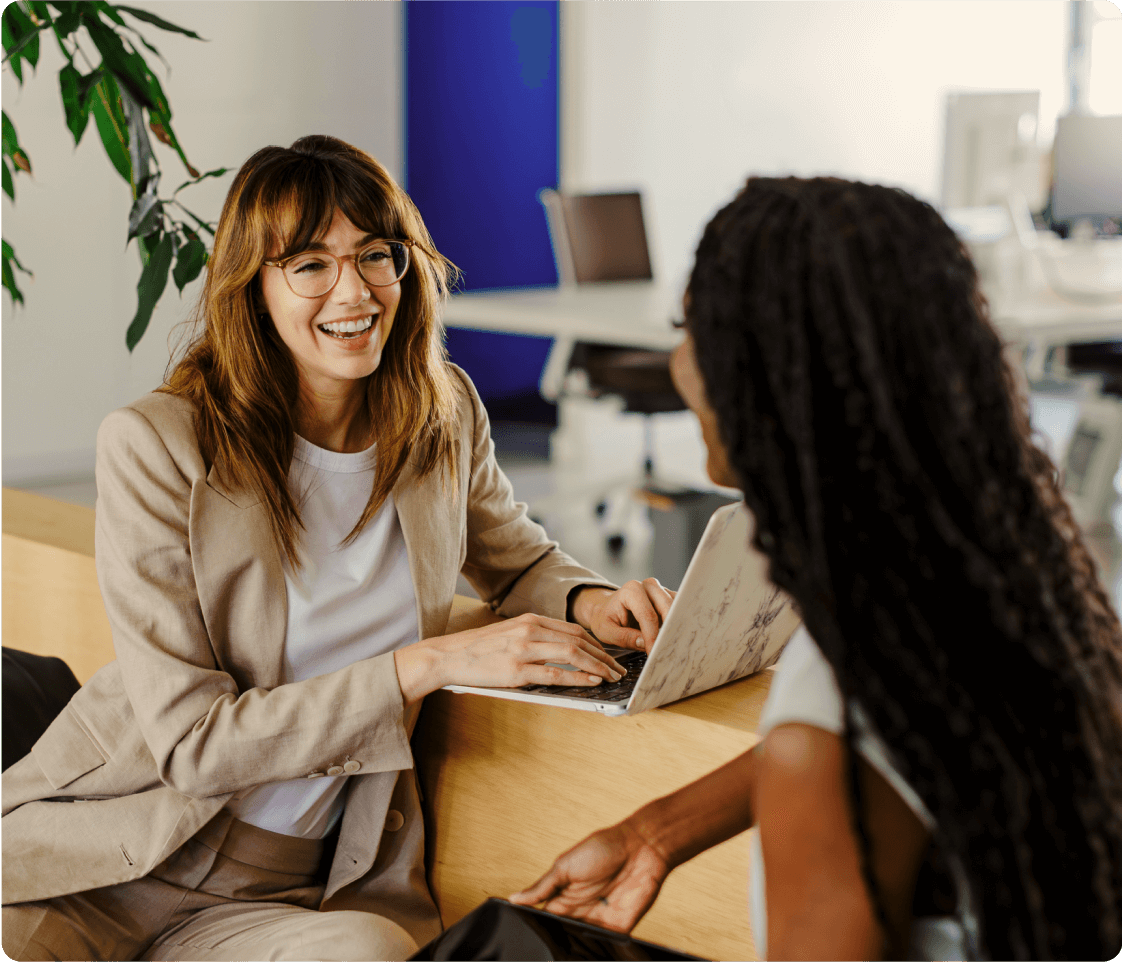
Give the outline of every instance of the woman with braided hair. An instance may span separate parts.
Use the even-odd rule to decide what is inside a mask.
[[[750,753],[577,845],[516,900],[628,931],[650,906],[670,868],[756,824],[752,848],[752,924],[761,958],[1114,958],[1122,946],[1122,633],[1058,486],[1056,468],[1032,442],[1026,403],[1007,365],[967,251],[933,208],[900,190],[833,179],[753,179],[709,224],[699,245],[686,299],[686,337],[671,366],[680,390],[701,421],[712,479],[739,487],[757,522],[752,547],[768,556],[772,579],[795,599],[805,620],[782,657],[760,725],[761,743]]]

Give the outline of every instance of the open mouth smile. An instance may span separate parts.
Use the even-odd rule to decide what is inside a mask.
[[[374,324],[375,317],[371,315],[358,320],[349,320],[317,325],[320,331],[330,336],[344,340],[358,338],[369,330]]]

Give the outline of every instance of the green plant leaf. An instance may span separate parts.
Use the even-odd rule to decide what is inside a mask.
[[[189,161],[176,135],[171,123],[172,113],[168,101],[157,78],[149,71],[149,92],[155,105],[150,111],[151,127],[161,141],[174,149],[191,177],[199,177],[199,172]]]
[[[170,66],[160,51],[141,34],[138,30],[130,27],[131,32],[135,39],[139,41],[146,49],[157,57],[164,66],[165,70],[170,72]]]
[[[158,232],[150,235],[140,235],[137,237],[138,249],[140,254],[142,265],[146,265],[149,261],[151,255],[150,242],[153,247],[158,243],[162,235]]]
[[[26,45],[23,56],[33,67],[37,67],[37,63],[39,58],[40,47],[39,30],[37,28],[35,33]]]
[[[31,163],[26,153],[19,144],[16,129],[7,114],[3,111],[0,123],[0,141],[2,141],[2,151],[5,162],[3,188],[14,201],[14,179],[17,169],[30,174],[31,170]]]
[[[173,276],[181,297],[186,286],[197,279],[208,262],[209,258],[208,250],[197,238],[180,248],[176,265]]]
[[[24,299],[15,279],[15,269],[33,278],[33,274],[21,264],[12,247],[7,241],[2,240],[2,262],[3,286],[12,298],[13,304],[18,303],[22,304]]]
[[[88,74],[79,76],[78,91],[79,95],[83,100],[88,101],[92,93],[94,88],[101,80],[104,76],[104,72],[99,69]]]
[[[2,240],[2,250],[4,258],[12,260],[18,269],[29,276],[33,277],[32,272],[25,268],[19,260],[10,244],[6,240]]]
[[[13,2],[5,9],[0,17],[0,34],[5,52],[4,62],[10,63],[11,68],[18,80],[22,85],[22,68],[17,47],[23,36],[17,18],[19,14],[18,8]],[[10,15],[10,10],[15,12]]]
[[[2,280],[3,288],[7,290],[12,299],[13,304],[23,304],[24,300],[23,296],[15,280],[15,275],[11,265],[6,255],[4,255],[2,265]]]
[[[202,180],[212,177],[217,177],[225,175],[228,171],[228,168],[219,168],[195,176],[177,187],[173,193],[173,198],[182,190],[187,187],[198,183]]]
[[[18,137],[14,125],[6,113],[6,110],[0,113],[0,139],[2,139],[2,149],[4,154],[9,155],[19,148]]]
[[[120,104],[119,88],[112,76],[105,76],[96,84],[91,101],[91,107],[103,145],[111,162],[122,178],[131,185],[133,180],[129,153],[128,126]]]
[[[33,68],[37,66],[40,48],[39,37],[39,28],[33,26],[34,32],[24,37],[18,44],[15,49],[10,52],[9,56],[18,56],[30,63]]]
[[[9,63],[22,84],[22,60],[26,59],[34,67],[38,58],[38,33],[40,28],[21,10],[18,4],[13,2],[4,9],[0,23],[0,31],[5,52],[4,61]]]
[[[81,2],[74,0],[74,2],[51,2],[59,13],[52,21],[52,29],[60,42],[76,30],[80,24],[81,20],[80,14],[81,8]]]
[[[4,157],[2,167],[2,189],[8,195],[10,199],[14,201],[14,182],[12,173],[9,167],[9,161],[7,157]]]
[[[115,7],[104,0],[87,0],[87,5],[108,16],[113,22],[122,27],[127,27],[126,23],[117,11]]]
[[[77,147],[89,121],[90,106],[88,98],[88,88],[84,96],[82,89],[82,76],[72,64],[66,64],[59,73],[59,82],[67,126],[71,133]]]
[[[82,9],[81,20],[103,59],[103,66],[113,73],[116,80],[125,88],[146,108],[154,107],[149,91],[149,73],[143,60],[135,51],[127,51],[117,33],[102,23],[96,15],[96,4],[91,3]]]
[[[154,308],[165,288],[173,254],[173,237],[166,233],[154,246],[150,245],[151,255],[145,265],[137,286],[138,296],[138,307],[126,333],[126,344],[129,351],[133,350],[143,335],[149,323]]]
[[[197,278],[207,261],[207,253],[205,245],[195,236],[187,241],[178,251],[176,263],[173,273],[173,279],[181,295],[186,285]]]
[[[176,32],[198,40],[206,40],[195,32],[173,24],[145,10],[119,4],[116,9],[123,11],[140,20],[166,31]]]

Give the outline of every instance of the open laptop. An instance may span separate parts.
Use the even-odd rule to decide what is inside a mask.
[[[622,680],[593,686],[533,685],[520,688],[491,688],[449,685],[448,690],[601,712],[608,715],[634,714],[697,694],[772,666],[800,621],[788,598],[768,580],[766,559],[749,544],[753,521],[742,502],[718,509],[710,519],[685,574],[679,590],[649,652],[605,646],[628,671]]]

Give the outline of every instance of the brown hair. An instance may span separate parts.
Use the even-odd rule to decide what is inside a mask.
[[[454,428],[457,383],[444,352],[440,306],[457,274],[453,265],[437,252],[416,208],[386,170],[370,155],[333,137],[317,135],[298,139],[289,149],[271,145],[254,153],[240,169],[223,205],[201,297],[192,316],[194,335],[181,359],[173,362],[161,390],[193,401],[199,444],[207,465],[215,466],[226,485],[258,491],[265,502],[280,551],[295,566],[299,511],[288,489],[287,474],[294,450],[298,376],[294,361],[264,309],[257,275],[266,257],[282,258],[303,250],[327,231],[337,209],[362,231],[414,242],[410,267],[403,280],[397,316],[378,370],[366,379],[366,408],[379,451],[368,505],[347,540],[354,538],[384,503],[412,451],[418,450],[417,467],[422,477],[443,464],[449,489],[455,490],[456,441]]]

